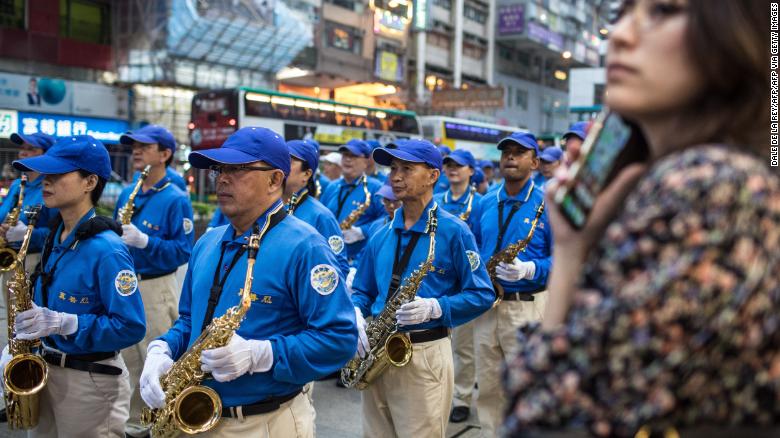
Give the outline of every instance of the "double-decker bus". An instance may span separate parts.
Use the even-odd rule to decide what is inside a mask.
[[[383,144],[395,139],[417,137],[421,135],[419,118],[413,112],[361,106],[273,91],[242,87],[233,89],[200,92],[193,97],[191,121],[188,125],[192,150],[218,147],[237,129],[248,126],[261,126],[271,129],[284,136],[285,140],[313,138],[321,144],[323,151],[332,150],[352,139],[379,139]]]
[[[500,140],[517,131],[528,132],[526,130],[516,127],[491,124],[442,116],[420,116],[424,137],[439,144],[448,146],[452,149],[462,149],[469,150],[478,159],[487,159],[493,161],[499,161],[500,153],[495,146]]]

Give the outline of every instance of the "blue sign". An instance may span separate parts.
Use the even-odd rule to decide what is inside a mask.
[[[54,136],[63,137],[78,135],[89,135],[105,143],[114,144],[118,143],[120,136],[129,130],[129,125],[127,121],[111,119],[103,119],[87,117],[78,117],[61,115],[18,112],[18,132],[25,134],[30,134],[41,132]]]

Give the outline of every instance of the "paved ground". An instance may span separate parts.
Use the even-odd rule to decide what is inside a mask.
[[[361,411],[359,391],[336,387],[334,379],[315,383],[314,400],[317,414],[316,423],[316,433],[318,438],[357,438],[362,436],[362,429],[359,415]],[[473,414],[468,422],[456,424],[450,423],[447,434],[448,438],[475,438],[479,436],[479,427],[476,419]],[[17,438],[26,437],[25,432],[9,431],[6,424],[0,424],[0,438]]]

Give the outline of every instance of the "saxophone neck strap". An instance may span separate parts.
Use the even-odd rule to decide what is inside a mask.
[[[386,301],[390,301],[395,295],[401,283],[403,273],[408,265],[412,254],[422,234],[414,231],[403,253],[401,253],[402,237],[400,230],[396,230],[396,234],[397,240],[394,258],[391,280],[388,290]]]
[[[351,184],[345,184],[340,187],[339,192],[337,210],[336,215],[337,219],[340,215],[347,198],[360,186],[363,185],[365,191],[367,191],[367,179],[365,174],[357,179]],[[351,186],[351,190],[345,190],[343,189],[350,188]]]
[[[214,275],[206,310],[200,329],[201,334],[212,321],[217,304],[221,296],[226,281],[234,267],[247,250],[247,246],[243,245],[236,253],[233,257],[230,263],[225,269],[224,275],[220,276],[224,255],[227,247],[227,243],[223,242],[218,262],[215,268]],[[268,225],[266,230],[260,237],[260,244],[270,230],[283,220],[287,216],[287,212],[285,208],[279,208],[276,212],[272,213],[269,219]],[[259,234],[260,230],[259,226],[255,223],[253,233]]]
[[[521,203],[517,202],[514,202],[507,217],[506,221],[503,220],[503,210],[507,202],[503,201],[499,202],[498,209],[498,234],[495,247],[493,253],[497,253],[501,248],[503,243],[503,239],[506,231],[513,217],[519,209]]]
[[[52,251],[57,232],[62,223],[62,217],[58,214],[50,221],[49,226],[50,231],[45,241],[40,260],[34,269],[31,279],[31,285],[34,286],[38,278],[41,278],[42,294],[42,301],[43,307],[48,307],[48,289],[52,282],[54,277],[57,265],[67,251],[63,251],[54,263],[48,273],[44,270]],[[94,216],[84,222],[75,230],[74,241],[69,248],[72,249],[81,241],[87,240],[104,231],[111,230],[121,237],[122,233],[122,229],[118,222],[110,218],[102,216]]]

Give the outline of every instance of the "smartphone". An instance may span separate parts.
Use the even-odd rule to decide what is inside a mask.
[[[567,184],[560,186],[555,193],[554,199],[560,210],[571,225],[577,229],[583,228],[592,209],[597,195],[616,177],[617,173],[629,164],[647,160],[649,153],[646,143],[635,126],[625,121],[616,113],[605,111],[600,114],[592,125],[582,146],[580,156],[571,166],[569,172],[572,177]]]

